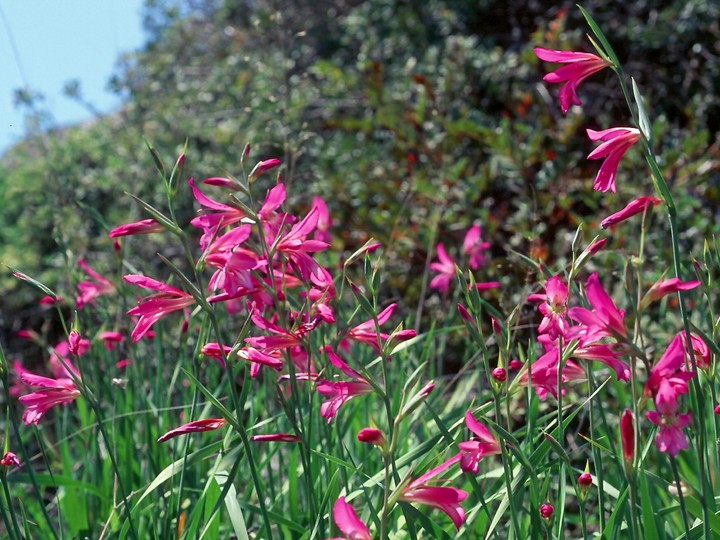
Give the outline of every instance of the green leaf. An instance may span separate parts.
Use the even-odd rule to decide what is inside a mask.
[[[652,129],[642,95],[641,94],[634,78],[632,78],[631,81],[634,98],[637,106],[639,119],[639,126],[641,131],[652,147]]]
[[[602,51],[607,58],[617,67],[620,67],[620,63],[611,45],[598,25],[590,15],[583,7],[578,5],[579,8],[591,29],[591,30],[602,46]]]

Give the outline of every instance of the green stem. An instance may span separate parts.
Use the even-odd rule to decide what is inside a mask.
[[[631,527],[633,539],[640,539],[638,528],[637,501],[637,495],[635,482],[635,478],[628,477],[630,493],[630,513]]]
[[[504,477],[511,515],[511,520],[515,538],[523,538],[515,506],[512,485],[512,471],[510,465],[510,456],[504,442],[500,446],[504,472]],[[499,397],[496,391],[493,389],[493,397],[496,419],[496,421],[499,425],[501,417],[501,406]]]
[[[685,538],[690,538],[690,526],[687,515],[684,499],[683,491],[679,475],[675,458],[673,456],[669,456],[670,463],[673,475],[678,494],[678,500],[685,531]],[[712,536],[707,536],[704,538],[712,538]]]

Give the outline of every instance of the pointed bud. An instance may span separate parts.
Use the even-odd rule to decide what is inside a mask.
[[[621,436],[623,451],[623,455],[627,469],[632,466],[634,455],[634,448],[635,444],[634,435],[634,422],[632,412],[631,410],[626,408],[622,415],[620,424]]]
[[[78,332],[74,330],[72,330],[69,335],[68,338],[69,349],[71,353],[75,356],[77,356],[80,345],[81,338]]]
[[[383,433],[380,429],[366,427],[362,429],[358,432],[357,437],[358,441],[368,444],[376,445],[381,447],[385,445],[385,438]]]
[[[524,364],[518,359],[514,359],[509,362],[509,368],[515,371],[519,371],[523,366]]]

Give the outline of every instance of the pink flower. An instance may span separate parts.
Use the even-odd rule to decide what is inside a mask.
[[[372,537],[367,527],[359,518],[351,505],[347,503],[345,497],[341,496],[337,500],[333,508],[333,515],[335,523],[342,533],[346,536],[347,540],[372,540]],[[329,539],[332,540],[342,540],[340,539]]]
[[[548,279],[545,288],[545,294],[533,294],[528,297],[528,300],[535,301],[542,301],[539,307],[540,311],[544,316],[538,328],[538,332],[542,334],[547,333],[551,340],[555,340],[559,336],[564,335],[567,331],[569,327],[566,319],[567,309],[568,288],[559,276],[554,276]]]
[[[457,455],[408,484],[404,489],[399,499],[406,502],[424,504],[441,510],[450,517],[458,530],[465,520],[465,512],[460,503],[466,499],[468,495],[465,491],[457,488],[432,485],[430,480],[461,460],[461,453]]]
[[[352,398],[373,392],[373,388],[365,378],[353,369],[328,347],[325,350],[332,365],[341,371],[352,380],[348,381],[331,381],[323,379],[316,380],[316,390],[323,396],[331,398],[321,404],[321,416],[326,419],[330,423],[341,406]]]
[[[618,127],[601,131],[587,130],[587,134],[592,141],[603,141],[600,145],[588,155],[588,159],[597,159],[606,158],[601,166],[593,186],[594,190],[605,192],[609,190],[616,193],[615,178],[620,160],[628,149],[642,137],[639,129],[626,127]]]
[[[110,351],[114,350],[116,344],[122,341],[123,337],[120,332],[112,331],[104,331],[99,334],[99,339],[103,341],[106,349]]]
[[[276,238],[273,247],[276,252],[284,254],[298,272],[303,280],[309,280],[316,286],[323,288],[330,288],[334,287],[332,277],[328,271],[312,258],[311,253],[324,250],[330,245],[324,242],[307,238],[317,227],[320,216],[319,207],[313,206],[305,218],[293,226],[289,232],[280,237]]]
[[[240,222],[246,218],[246,214],[240,209],[216,201],[204,195],[195,185],[194,181],[191,177],[188,181],[195,198],[203,208],[201,215],[194,218],[190,222],[192,226],[203,229],[204,233],[201,239],[201,246],[204,250],[218,230],[224,227]]]
[[[52,407],[61,404],[65,405],[73,401],[80,396],[80,392],[71,379],[65,378],[53,379],[33,374],[26,371],[24,371],[19,374],[22,381],[27,385],[41,388],[30,394],[24,395],[19,397],[19,402],[28,407],[23,414],[23,421],[27,424],[33,424],[37,425],[42,416]]]
[[[19,459],[15,453],[8,451],[3,456],[0,460],[0,465],[7,467],[14,466],[18,467],[22,465]]]
[[[610,367],[615,371],[617,380],[628,382],[630,377],[630,367],[618,357],[626,353],[621,345],[615,344],[586,344],[581,341],[580,345],[573,351],[572,357],[586,360],[602,362]]]
[[[142,338],[159,319],[172,312],[181,310],[194,304],[195,300],[191,295],[179,289],[145,276],[132,274],[122,277],[126,282],[159,292],[140,299],[138,305],[126,312],[130,315],[136,315],[140,317],[138,322],[131,334],[134,343]]]
[[[620,423],[620,428],[623,454],[624,460],[627,465],[632,464],[634,456],[635,444],[634,424],[632,411],[626,407],[622,415]]]
[[[674,457],[682,450],[688,449],[688,442],[682,430],[685,427],[691,422],[691,414],[662,414],[657,411],[648,411],[645,416],[659,428],[655,441],[659,451],[667,453]]]
[[[445,294],[448,290],[451,282],[455,277],[455,263],[448,255],[442,243],[441,243],[436,246],[437,255],[439,262],[432,262],[430,265],[430,269],[439,273],[430,282],[429,286]]]
[[[679,291],[686,291],[691,290],[699,286],[702,282],[698,281],[683,282],[677,277],[664,280],[659,280],[653,284],[647,294],[647,303],[657,300],[667,295],[675,293]]]
[[[661,199],[654,197],[641,197],[630,202],[621,210],[610,215],[601,222],[601,227],[605,229],[628,219],[633,216],[646,211],[646,209],[656,206],[662,203]]]
[[[480,460],[484,457],[501,453],[501,449],[500,444],[488,429],[483,425],[472,415],[471,411],[467,411],[465,417],[465,423],[468,428],[474,435],[470,440],[459,443],[459,447],[461,451],[460,467],[463,471],[478,474]]]
[[[708,369],[711,364],[711,357],[709,348],[703,339],[699,336],[695,334],[691,334],[690,341],[691,339],[691,347],[693,351],[695,359],[696,367],[700,369]],[[687,342],[685,333],[681,333],[681,337],[685,347]],[[687,366],[692,366],[689,362]]]
[[[227,422],[224,418],[211,418],[191,422],[174,429],[168,432],[157,439],[158,444],[183,434],[209,431],[219,429],[225,426]]]
[[[160,224],[156,219],[145,219],[140,221],[122,225],[112,230],[108,233],[108,238],[115,238],[124,236],[162,232],[165,230],[162,224]]]
[[[565,83],[560,87],[559,99],[563,113],[567,113],[571,105],[578,105],[582,104],[576,93],[578,85],[586,78],[610,65],[607,61],[593,54],[580,52],[551,50],[537,47],[533,50],[537,57],[544,61],[568,64],[546,75],[543,80],[549,83]]]
[[[557,398],[558,394],[557,379],[558,353],[557,348],[552,348],[532,363],[529,370],[529,375],[527,370],[521,374],[518,383],[522,386],[532,385],[540,398],[544,400],[548,392]],[[585,380],[585,374],[582,368],[576,363],[571,360],[567,360],[563,367],[561,378],[563,383],[575,380]],[[563,396],[565,392],[565,388],[563,388]]]
[[[385,343],[390,337],[389,333],[377,332],[374,319],[369,319],[347,331],[345,338],[368,344],[373,347],[378,354],[381,354],[381,343],[378,343],[378,339]],[[392,303],[383,310],[377,316],[377,321],[378,325],[384,325],[391,317],[398,304]],[[410,339],[416,335],[413,330],[405,330],[395,334],[395,339],[402,340]],[[344,339],[340,346],[347,346],[347,343]]]
[[[672,341],[662,356],[652,368],[644,389],[644,394],[655,398],[656,408],[662,412],[677,409],[677,400],[680,395],[688,392],[687,382],[693,377],[694,373],[684,371],[685,365],[685,347],[680,333]]]
[[[482,241],[481,236],[481,229],[479,225],[475,224],[470,227],[465,236],[463,243],[463,253],[469,256],[468,264],[472,270],[476,270],[486,262],[484,252],[490,248],[490,243]]]
[[[586,334],[584,338],[585,342],[594,342],[606,336],[613,337],[621,341],[626,341],[627,333],[624,322],[624,311],[617,308],[610,297],[599,282],[598,273],[594,272],[587,280],[585,290],[587,298],[593,309],[592,311],[581,307],[572,307],[568,312],[569,316],[586,327]]]
[[[318,208],[319,216],[318,223],[313,238],[316,240],[330,244],[331,242],[331,236],[329,230],[332,225],[332,222],[326,202],[320,196],[314,196],[312,206]]]
[[[77,264],[94,280],[86,281],[82,281],[77,285],[80,294],[76,299],[76,305],[78,309],[82,309],[86,304],[94,302],[94,299],[100,296],[111,294],[115,292],[115,288],[113,284],[105,278],[92,269],[83,259],[78,259]]]

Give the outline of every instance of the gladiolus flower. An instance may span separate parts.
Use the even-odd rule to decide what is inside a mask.
[[[122,225],[112,230],[108,233],[108,238],[115,238],[125,236],[162,232],[166,229],[156,219],[145,219],[140,221]]]
[[[627,150],[641,138],[641,133],[637,128],[619,127],[601,131],[587,130],[587,134],[592,141],[603,141],[600,145],[588,155],[588,159],[597,159],[606,158],[601,166],[593,185],[594,190],[605,192],[609,190],[616,192],[615,178],[620,161]]]
[[[407,502],[424,504],[441,510],[450,517],[458,530],[465,520],[465,511],[459,504],[466,499],[468,495],[465,491],[457,488],[433,485],[429,481],[462,459],[461,454],[457,455],[408,484],[404,489],[398,500]]]
[[[352,398],[373,392],[373,388],[367,380],[354,370],[327,346],[325,350],[332,365],[341,371],[352,380],[348,381],[330,381],[323,379],[316,380],[316,389],[321,395],[331,398],[321,404],[321,417],[326,418],[329,424],[341,406]]]
[[[172,312],[184,309],[195,303],[194,298],[189,294],[179,289],[145,276],[139,275],[127,275],[122,278],[129,283],[148,289],[158,291],[157,293],[140,299],[139,305],[126,312],[130,315],[138,315],[140,319],[131,334],[134,343],[142,338],[159,319]]]
[[[559,99],[563,113],[567,113],[571,105],[578,105],[582,104],[576,93],[578,85],[586,78],[610,65],[609,62],[591,53],[552,50],[536,47],[534,51],[537,57],[544,61],[567,64],[544,76],[543,80],[549,83],[565,83],[560,87]]]
[[[501,449],[500,444],[490,431],[473,416],[471,411],[467,411],[465,417],[465,422],[467,427],[475,436],[469,440],[459,443],[459,447],[461,451],[460,467],[463,471],[477,474],[479,469],[479,463],[482,458],[492,455],[501,454]]]
[[[484,252],[490,248],[490,243],[482,241],[481,236],[481,227],[475,223],[467,232],[464,238],[462,252],[470,257],[468,263],[471,269],[476,270],[486,262]]]
[[[641,302],[641,306],[645,307],[652,302],[662,298],[664,296],[682,291],[686,291],[691,290],[699,286],[701,282],[696,280],[694,281],[682,282],[678,277],[662,280],[660,280],[653,284]]]
[[[157,439],[158,444],[183,434],[210,431],[219,429],[225,426],[227,422],[224,418],[211,418],[191,422],[174,429],[168,432]]]
[[[99,339],[103,341],[106,349],[110,351],[114,350],[116,344],[122,341],[123,337],[121,333],[114,331],[104,331],[99,334]]]
[[[0,460],[0,465],[7,467],[12,466],[20,467],[21,463],[16,454],[8,451],[4,455]]]
[[[22,382],[30,386],[39,387],[40,389],[30,394],[24,395],[19,397],[19,402],[28,407],[23,414],[23,420],[27,425],[32,424],[37,425],[42,416],[53,406],[62,404],[65,405],[73,401],[80,396],[80,392],[71,379],[67,378],[52,379],[24,371],[19,374]]]
[[[662,356],[652,368],[644,389],[644,395],[654,397],[656,408],[663,414],[670,414],[676,411],[678,407],[677,401],[679,396],[688,392],[688,381],[693,377],[695,373],[685,371],[685,350],[681,334],[677,334]]]
[[[82,309],[85,304],[92,303],[94,299],[100,296],[111,294],[115,292],[115,288],[113,284],[105,278],[92,269],[83,259],[78,259],[77,264],[95,281],[81,281],[77,286],[80,294],[76,299],[76,304],[78,309]]]
[[[333,508],[333,515],[335,523],[342,533],[346,536],[347,540],[373,540],[368,528],[359,518],[351,505],[346,502],[345,497],[340,496],[337,500]],[[332,540],[343,540],[341,539],[329,539]]]
[[[601,222],[601,227],[605,229],[628,219],[633,216],[646,211],[646,209],[656,206],[662,203],[661,199],[654,197],[641,197],[630,202],[621,210],[610,215]]]
[[[563,335],[568,331],[569,327],[566,319],[567,313],[567,307],[568,289],[566,285],[559,276],[554,276],[548,279],[545,288],[545,294],[533,294],[528,297],[528,300],[542,302],[539,307],[540,311],[544,316],[538,328],[538,332],[542,334],[547,333],[552,341]]]
[[[587,298],[593,308],[593,311],[580,307],[573,307],[568,312],[570,317],[584,325],[588,331],[583,339],[587,342],[594,342],[606,336],[613,337],[621,341],[625,341],[627,336],[624,320],[624,311],[617,308],[610,297],[599,282],[598,273],[594,272],[587,280],[585,289]]]
[[[635,442],[633,414],[630,409],[626,408],[621,417],[620,428],[624,462],[628,465],[632,464],[634,456]]]
[[[436,289],[443,293],[447,292],[451,282],[455,275],[455,263],[448,255],[442,243],[439,243],[436,248],[437,255],[439,262],[432,262],[430,265],[430,269],[439,273],[430,282],[429,287]]]
[[[697,368],[702,369],[707,369],[710,367],[711,359],[710,351],[704,340],[699,336],[695,334],[691,334],[690,341],[691,339],[691,347],[693,351]],[[687,343],[685,333],[681,333],[681,337],[685,347]]]
[[[688,449],[688,442],[682,430],[685,427],[691,422],[691,414],[662,414],[657,411],[648,411],[645,416],[659,428],[655,441],[659,451],[667,453],[674,457],[682,450]]]

